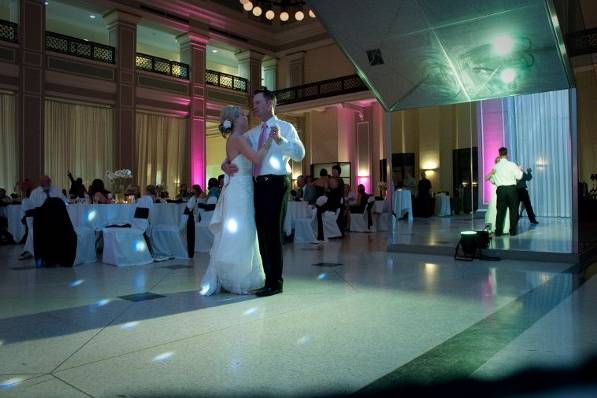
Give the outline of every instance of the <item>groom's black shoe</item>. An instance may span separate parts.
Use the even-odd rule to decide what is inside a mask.
[[[281,286],[279,287],[264,287],[255,291],[255,295],[258,297],[264,297],[282,293],[283,291],[282,287]]]

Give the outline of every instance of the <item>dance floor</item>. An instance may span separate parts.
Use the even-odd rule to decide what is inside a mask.
[[[416,251],[431,252],[437,254],[448,254],[453,251],[460,238],[460,232],[467,230],[482,230],[485,226],[484,218],[473,218],[469,215],[458,215],[449,217],[415,218],[412,223],[401,221],[394,223],[393,233],[389,235],[389,245],[399,251]],[[530,224],[527,218],[522,218],[519,223],[517,235],[512,237],[507,234],[499,237],[492,238],[490,248],[502,252],[528,252],[554,254],[572,254],[572,226],[571,219],[565,218],[538,218],[539,224],[535,225]]]
[[[435,382],[458,377],[496,379],[531,365],[563,366],[575,365],[597,349],[597,278],[579,279],[569,263],[505,260],[498,262],[458,262],[447,256],[387,252],[387,234],[355,234],[319,245],[285,245],[285,293],[265,298],[224,294],[205,298],[198,294],[200,279],[208,264],[208,255],[201,254],[190,261],[173,261],[123,268],[96,263],[72,268],[35,269],[31,260],[17,261],[19,246],[0,246],[0,392],[7,397],[126,397],[236,395],[299,396],[332,393],[342,394],[391,386],[397,381]]]

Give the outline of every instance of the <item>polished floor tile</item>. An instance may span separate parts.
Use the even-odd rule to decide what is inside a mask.
[[[485,222],[483,218],[473,218],[469,215],[456,215],[449,217],[416,218],[411,224],[405,221],[394,222],[392,231],[388,234],[390,244],[437,246],[455,247],[459,240],[461,231],[470,230],[481,230],[485,228]],[[563,253],[572,253],[573,244],[572,237],[572,223],[570,218],[538,218],[540,224],[536,225],[530,224],[527,218],[523,218],[519,221],[518,232],[516,236],[503,235],[492,239],[490,248],[504,250],[528,251]]]
[[[485,262],[459,262],[444,256],[387,252],[387,234],[354,234],[319,245],[299,244],[285,246],[284,294],[263,298],[225,294],[208,297],[198,295],[200,281],[210,257],[203,253],[188,261],[174,260],[145,266],[120,268],[97,263],[72,268],[34,269],[29,261],[17,262],[18,246],[0,247],[0,392],[12,396],[46,397],[240,394],[304,395],[314,393],[351,393],[390,380],[397,375],[408,377],[419,374],[425,363],[434,363],[434,377],[450,375],[450,367],[478,378],[495,378],[534,363],[576,363],[597,348],[597,316],[593,310],[597,300],[597,283],[592,278],[577,288],[569,264],[515,261]],[[468,351],[468,362],[453,367],[445,360],[468,344],[479,349]],[[122,297],[147,292],[163,296],[143,301],[125,301]],[[478,337],[480,333],[492,336],[493,347]],[[554,341],[562,342],[550,351],[541,347],[554,346]]]

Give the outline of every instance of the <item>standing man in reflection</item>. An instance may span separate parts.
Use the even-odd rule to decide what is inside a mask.
[[[257,296],[269,296],[283,292],[283,280],[282,223],[285,212],[290,184],[291,169],[288,160],[301,161],[305,155],[305,150],[294,126],[290,123],[279,119],[275,116],[276,96],[265,88],[255,92],[253,98],[253,113],[262,121],[259,125],[249,130],[245,135],[254,151],[258,151],[264,144],[270,136],[274,139],[274,143],[267,152],[261,164],[254,167],[254,198],[256,227],[259,241],[259,246],[266,278],[264,287],[255,292]],[[227,160],[222,166],[223,171],[228,174],[234,174],[238,169]]]
[[[517,188],[519,200],[522,205],[524,210],[526,210],[527,215],[531,224],[538,224],[535,213],[534,213],[527,188],[527,181],[529,181],[533,178],[532,175],[532,168],[527,168],[523,175],[521,179],[517,181]],[[522,217],[522,208],[520,214]]]
[[[497,211],[495,236],[503,235],[503,230],[505,217],[507,210],[509,210],[510,222],[510,236],[515,236],[517,232],[518,210],[519,203],[517,185],[517,181],[521,179],[523,175],[522,170],[514,163],[507,159],[507,148],[503,147],[499,149],[500,160],[494,166],[493,180],[496,186],[497,200]]]

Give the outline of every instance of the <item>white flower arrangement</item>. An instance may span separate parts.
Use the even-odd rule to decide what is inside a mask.
[[[122,170],[117,170],[113,172],[109,171],[106,172],[107,178],[111,181],[113,181],[117,179],[126,178],[132,178],[132,174],[131,170],[127,169],[120,169]]]
[[[230,120],[224,120],[224,123],[223,121],[222,125],[224,129],[228,129],[232,127],[232,124]]]
[[[326,204],[328,200],[327,196],[321,196],[317,198],[316,202],[316,206],[319,207],[320,207]]]

